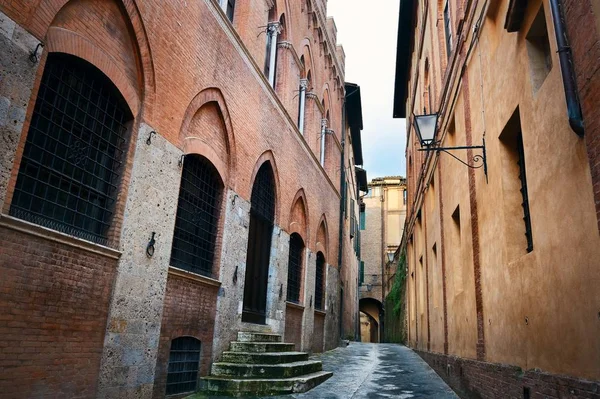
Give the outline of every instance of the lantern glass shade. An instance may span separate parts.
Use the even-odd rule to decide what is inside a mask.
[[[430,145],[434,142],[437,124],[438,114],[431,114],[418,116],[414,115],[414,123],[415,127],[421,146],[426,146]]]
[[[394,259],[394,252],[388,252],[387,254],[388,262],[392,262]]]

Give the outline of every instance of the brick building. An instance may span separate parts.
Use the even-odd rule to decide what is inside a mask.
[[[326,15],[326,0],[173,1],[141,0],[0,0],[0,241],[0,389],[3,397],[157,397],[194,390],[199,376],[206,375],[239,331],[266,331],[283,335],[303,351],[323,351],[337,346],[340,336],[356,335],[358,266],[346,203],[357,198],[355,166],[362,163],[360,93],[352,98],[344,79],[344,51],[336,42],[335,22]],[[187,357],[187,381],[167,385],[178,357]]]
[[[407,257],[408,342],[464,397],[503,398],[600,398],[600,324],[598,284],[600,280],[600,123],[599,110],[600,9],[597,0],[423,1],[401,0],[394,117],[407,117],[407,168],[408,190],[407,221],[402,245]],[[415,128],[415,115],[437,115],[432,147],[485,146],[485,154],[479,149],[447,150],[474,168],[467,167],[443,152],[422,152]]]
[[[359,309],[366,315],[362,316],[364,322],[368,322],[369,326],[363,330],[369,334],[361,334],[362,342],[380,342],[383,336],[383,319],[385,298],[389,292],[395,273],[395,267],[391,267],[389,257],[395,253],[400,243],[406,215],[406,180],[400,176],[386,176],[372,179],[368,185],[368,192],[361,200],[360,210],[361,256],[359,295]]]

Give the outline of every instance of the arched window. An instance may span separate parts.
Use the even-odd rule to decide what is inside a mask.
[[[223,187],[223,184],[215,167],[205,158],[199,155],[192,154],[185,157],[182,174],[172,248],[170,264],[179,268],[207,276],[212,276],[213,263]]]
[[[315,287],[315,310],[323,310],[324,304],[324,288],[325,266],[325,258],[322,252],[317,252],[316,264]]]
[[[228,18],[231,22],[233,22],[235,9],[235,5],[236,1],[234,0],[225,0],[226,8],[226,14]]]
[[[274,224],[275,206],[275,181],[271,164],[267,161],[260,168],[256,176],[251,196],[251,206],[246,269],[243,306],[242,321],[260,324],[264,324],[266,320],[266,305],[268,274],[272,234]]]
[[[180,337],[172,340],[169,358],[166,389],[166,395],[170,395],[196,391],[200,358],[201,342],[195,338],[191,337]]]
[[[10,210],[10,215],[98,243],[106,245],[128,145],[127,124],[133,117],[123,98],[111,81],[98,69],[84,60],[63,53],[49,53],[27,136]]]
[[[304,247],[304,243],[300,235],[294,232],[290,237],[289,259],[288,268],[287,297],[287,301],[295,303],[300,303],[300,293],[302,282],[302,268]]]

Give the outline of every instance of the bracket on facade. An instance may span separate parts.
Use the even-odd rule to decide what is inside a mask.
[[[424,148],[418,149],[418,151],[433,152],[437,153],[442,152],[446,153],[464,165],[472,169],[478,169],[483,167],[484,172],[486,179],[486,183],[488,183],[487,162],[486,150],[485,141],[484,137],[482,145],[478,146],[468,146],[446,147],[436,147],[437,142],[430,146]],[[468,150],[471,149],[481,150],[482,154],[476,154],[472,156],[471,160],[466,162],[450,152],[454,150]]]

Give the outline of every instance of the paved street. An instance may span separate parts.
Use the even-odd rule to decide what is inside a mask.
[[[458,398],[436,373],[416,354],[404,346],[393,344],[352,343],[348,347],[336,349],[316,357],[322,361],[324,370],[333,371],[334,375],[327,381],[307,393],[273,397],[269,398],[286,399],[357,399],[386,398],[403,399],[416,398],[453,399]],[[204,399],[209,397],[199,396]]]

